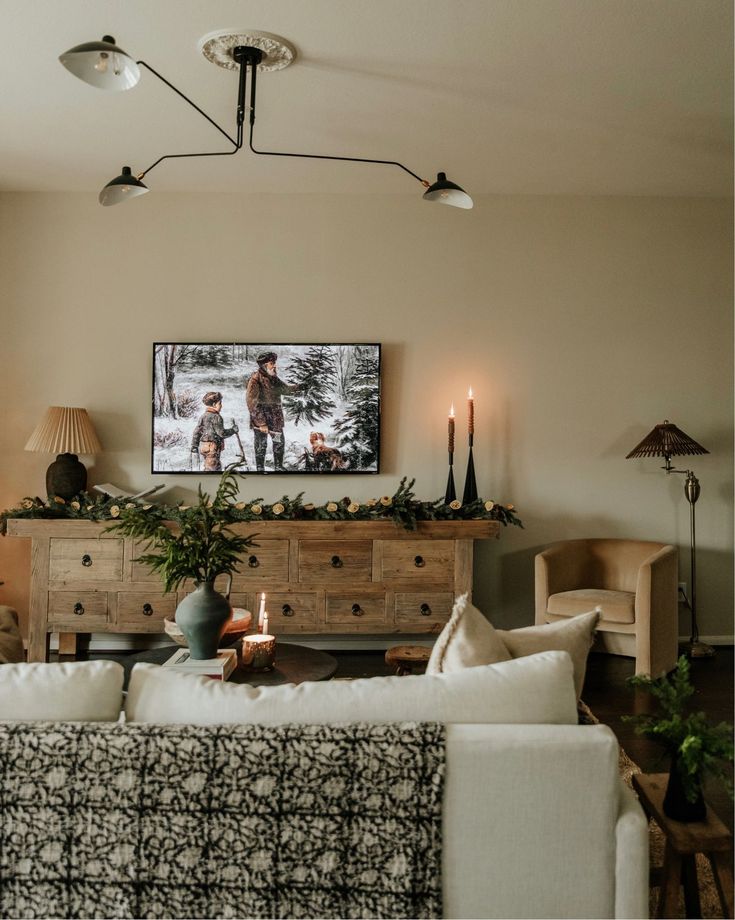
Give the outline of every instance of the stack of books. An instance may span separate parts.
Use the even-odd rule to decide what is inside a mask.
[[[237,667],[237,649],[231,648],[218,650],[216,658],[208,659],[192,659],[188,648],[179,648],[169,659],[164,662],[162,666],[179,672],[208,677],[213,679],[226,680]]]

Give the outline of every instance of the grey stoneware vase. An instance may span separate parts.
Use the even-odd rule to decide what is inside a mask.
[[[233,612],[229,600],[232,576],[228,575],[227,591],[224,595],[215,590],[212,582],[198,582],[194,591],[185,597],[177,607],[175,615],[175,620],[187,640],[191,658],[198,660],[216,658],[220,640],[228,624],[232,620]]]

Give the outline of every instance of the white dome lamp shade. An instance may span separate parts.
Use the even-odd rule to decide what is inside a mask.
[[[133,88],[140,80],[140,70],[137,63],[125,52],[116,46],[114,37],[105,34],[102,40],[80,44],[60,55],[59,61],[70,73],[92,86],[109,91],[123,91]]]
[[[123,166],[121,175],[111,180],[101,191],[99,195],[99,202],[104,206],[111,206],[149,192],[149,188],[141,181],[133,175],[129,166]]]
[[[473,206],[473,202],[470,196],[459,186],[447,179],[445,172],[439,172],[437,176],[437,181],[431,185],[423,195],[422,199],[465,209],[471,209]]]

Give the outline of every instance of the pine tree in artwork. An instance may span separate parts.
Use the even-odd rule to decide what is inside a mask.
[[[344,416],[335,423],[335,429],[339,436],[339,444],[352,469],[369,469],[372,465],[377,465],[379,441],[379,363],[377,357],[366,350],[358,353],[355,368],[347,389],[348,407]]]
[[[296,424],[305,421],[312,425],[330,415],[336,405],[330,397],[334,392],[337,380],[335,356],[330,346],[322,345],[315,345],[308,348],[305,355],[297,355],[292,358],[286,379],[290,385],[300,385],[301,392],[283,398],[285,411]]]

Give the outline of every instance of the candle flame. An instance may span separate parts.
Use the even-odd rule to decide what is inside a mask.
[[[265,592],[262,592],[261,595],[261,600],[264,600],[266,595],[265,596]]]
[[[453,403],[452,402],[449,412],[449,417],[454,419],[455,415],[455,411]]]
[[[471,385],[468,392],[468,398],[471,399],[473,398],[473,393]]]

